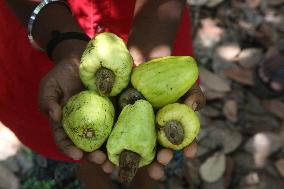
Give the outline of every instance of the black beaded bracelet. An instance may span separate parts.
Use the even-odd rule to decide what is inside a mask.
[[[48,42],[46,50],[47,52],[48,57],[52,60],[52,55],[53,51],[59,43],[65,40],[76,39],[86,41],[90,41],[90,39],[86,34],[78,32],[68,32],[62,33],[58,31],[53,31],[52,34],[52,39]]]

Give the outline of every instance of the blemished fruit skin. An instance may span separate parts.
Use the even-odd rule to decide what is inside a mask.
[[[80,71],[80,77],[82,82],[88,89],[97,91],[96,80],[95,75],[98,70],[103,67],[113,71],[115,78],[114,84],[109,96],[115,96],[121,92],[127,86],[129,82],[133,64],[133,59],[128,50],[123,40],[116,35],[112,33],[108,32],[104,32],[97,35],[90,40],[81,58]]]
[[[195,139],[199,132],[200,128],[200,124],[199,119],[195,112],[188,106],[184,104],[177,103],[173,103],[165,106],[161,109],[160,109],[156,115],[156,123],[158,128],[157,137],[159,144],[160,144],[164,147],[169,148],[175,150],[180,150],[184,148],[190,144]],[[181,123],[184,133],[184,139],[181,144],[177,145],[171,143],[167,138],[164,131],[163,132],[163,127],[167,122],[173,120],[175,120]]]
[[[135,88],[144,95],[145,98],[156,108],[160,108],[168,104],[176,102],[182,96],[191,88],[198,78],[198,67],[195,60],[189,56],[170,56],[161,58],[154,59],[139,65],[138,67],[134,68],[133,72],[131,76],[131,82],[134,87]]]
[[[103,97],[99,95],[94,91],[84,91],[71,97],[66,104],[63,109],[63,115],[62,120],[63,126],[65,131],[69,137],[77,147],[87,152],[91,152],[99,148],[106,140],[111,132],[114,121],[115,110],[112,103],[107,97]]]
[[[124,107],[111,133],[107,142],[107,151],[109,160],[116,165],[119,165],[119,156],[122,151],[127,150],[135,152],[141,156],[141,159],[139,163],[139,167],[147,165],[151,163],[155,157],[156,151],[155,152],[156,142],[155,117],[153,109],[150,103],[144,100],[138,100],[132,105],[130,104]]]

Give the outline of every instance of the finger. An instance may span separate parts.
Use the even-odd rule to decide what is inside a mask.
[[[148,168],[148,173],[151,178],[155,180],[163,180],[165,177],[165,175],[162,165],[161,165],[156,162],[152,163]]]
[[[61,122],[61,116],[62,112],[61,107],[56,101],[49,101],[47,107],[48,105],[49,116],[51,120],[58,123]]]
[[[107,160],[108,161],[106,161],[102,164],[102,168],[105,173],[110,174],[114,171],[115,167],[115,165],[111,163],[111,162]]]
[[[186,158],[194,158],[196,156],[197,152],[197,144],[198,143],[194,142],[193,143],[183,149],[183,153]]]
[[[59,105],[60,93],[60,92],[55,85],[49,84],[44,81],[43,81],[40,88],[39,101],[40,110],[44,113],[48,115],[51,119],[52,121],[56,122],[60,122],[61,118],[61,106]]]
[[[62,139],[67,139],[68,137],[63,128],[61,127],[56,127],[58,128],[54,128],[53,135],[54,133],[54,138],[57,143],[60,141],[64,140]]]
[[[81,150],[74,146],[73,142],[69,139],[67,134],[66,134],[64,130],[60,124],[53,124],[53,133],[55,141],[55,142],[60,150],[67,156],[71,158],[71,159],[78,160],[82,159],[83,155],[83,153]]]
[[[198,85],[194,85],[194,87],[188,92],[184,101],[185,105],[186,104],[190,107],[195,111],[197,111],[201,109],[205,106],[206,100],[205,96],[202,91],[200,87]]]
[[[169,164],[169,163],[172,159],[173,158],[173,154],[172,150],[168,149],[164,149],[160,150],[157,154],[157,160],[160,164],[165,165]]]
[[[74,160],[79,160],[83,158],[83,151],[79,149],[75,146],[74,145],[69,139],[64,139],[66,140],[63,140],[58,143],[59,149],[61,149],[62,152],[67,156]]]
[[[105,162],[107,158],[105,153],[99,150],[95,150],[97,151],[92,152],[89,154],[88,155],[88,159],[89,161],[100,165],[104,163]]]

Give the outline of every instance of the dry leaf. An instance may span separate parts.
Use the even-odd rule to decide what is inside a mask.
[[[253,84],[253,74],[252,70],[235,65],[232,65],[231,67],[224,70],[224,75],[228,78],[233,80],[244,85],[247,85],[252,86]]]
[[[225,171],[225,169],[226,159],[224,154],[218,152],[216,153],[207,159],[206,160],[201,166],[200,169],[200,174],[202,179],[207,182],[211,183],[216,181],[221,178]]]
[[[206,5],[208,7],[215,7],[220,4],[220,3],[224,1],[225,0],[209,0]]]
[[[250,153],[244,152],[240,152],[233,155],[235,156],[233,157],[235,161],[236,166],[235,166],[238,172],[250,172],[248,171],[254,170],[256,169],[253,157]]]
[[[281,176],[284,178],[284,159],[280,159],[276,161],[275,164],[276,167]]]
[[[280,137],[277,135],[273,133],[269,132],[262,132],[264,133],[259,133],[255,134],[252,138],[251,137],[245,145],[245,150],[253,154],[255,163],[257,167],[261,167],[265,166],[267,158],[272,154],[278,151],[282,145],[282,141]]]
[[[216,91],[219,92],[227,92],[231,90],[231,88],[228,82],[224,79],[223,79],[217,75],[204,68],[200,67],[199,71],[200,77],[202,84],[205,88],[205,91],[210,90]]]
[[[279,177],[275,177],[264,171],[260,171],[256,172],[257,171],[253,171],[245,175],[240,183],[241,183],[240,187],[237,188],[244,189],[283,189],[284,187],[284,183]]]
[[[234,123],[237,122],[238,118],[237,116],[238,110],[238,106],[236,101],[234,100],[226,100],[223,108],[223,112],[227,119],[232,122]]]
[[[224,184],[225,188],[229,188],[228,187],[233,179],[232,176],[234,171],[235,163],[233,159],[231,157],[227,156],[226,159],[226,169],[224,175]]]
[[[206,101],[207,100],[212,100],[221,99],[225,97],[226,95],[226,93],[224,92],[220,92],[212,90],[205,90]]]
[[[199,145],[200,145],[209,149],[213,150],[221,146],[223,153],[227,154],[236,150],[239,145],[241,144],[242,140],[242,136],[237,130],[228,128],[229,127],[223,126],[214,126],[216,121],[211,123],[211,127],[210,127],[203,129],[207,135],[203,139],[199,141]]]
[[[196,112],[199,118],[201,126],[204,127],[206,127],[210,125],[211,119],[208,117],[204,115],[199,112]]]
[[[284,4],[284,0],[267,0],[267,3],[270,5],[277,6],[283,4]]]
[[[220,42],[222,36],[225,30],[218,26],[217,21],[210,18],[203,18],[205,19],[201,19],[201,26],[198,31],[196,39],[195,44],[199,44],[201,47],[206,48],[211,48],[215,46],[218,42]]]
[[[260,99],[258,98],[254,95],[250,93],[246,95],[247,102],[246,103],[244,109],[245,107],[245,111],[250,113],[257,114],[262,114],[257,117],[262,116],[264,116],[262,115],[267,114],[267,112],[261,103]]]
[[[272,113],[276,116],[282,119],[283,121],[284,119],[284,103],[279,100],[264,100],[263,103],[264,106]]]
[[[248,112],[243,112],[240,120],[242,120],[244,125],[244,129],[242,129],[242,133],[252,135],[261,132],[265,132],[274,130],[278,128],[279,128],[279,124],[276,118],[267,114],[258,115],[250,114],[246,113]],[[245,114],[247,115],[244,115]]]
[[[201,114],[207,117],[218,117],[220,115],[220,111],[218,109],[214,108],[211,106],[206,106],[201,110],[199,111]]]
[[[256,65],[260,63],[263,58],[263,53],[261,49],[255,48],[250,48],[242,50],[238,57],[239,62],[243,67],[248,68],[252,68],[256,66]]]
[[[225,44],[216,48],[216,49],[213,56],[213,61],[212,66],[214,71],[219,74],[222,74],[224,69],[230,68],[230,67],[238,61],[237,57],[241,51],[240,47],[238,44],[234,43],[228,43],[230,44]]]
[[[246,0],[246,1],[249,6],[249,7],[253,8],[257,8],[261,5],[261,1],[263,0]]]
[[[207,0],[187,0],[187,2],[189,5],[196,6],[200,6],[204,5],[209,1]]]
[[[202,184],[202,189],[225,189],[224,182],[224,180],[221,176],[221,178],[214,182],[210,183],[204,182],[203,186]]]

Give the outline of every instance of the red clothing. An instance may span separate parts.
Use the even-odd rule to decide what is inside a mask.
[[[38,105],[38,97],[39,83],[41,79],[54,65],[50,62],[45,53],[39,52],[32,48],[27,38],[26,28],[20,25],[16,19],[7,8],[3,1],[0,1],[0,120],[14,132],[21,142],[29,147],[36,152],[49,158],[57,160],[70,160],[65,156],[59,152],[54,142],[48,120],[39,110]],[[82,0],[78,1],[74,0],[69,1],[75,17],[88,35],[92,37],[98,32],[108,31],[115,33],[127,41],[128,35],[131,25],[135,1],[131,0],[95,0],[97,1]],[[177,33],[176,39],[174,44],[173,55],[192,55],[191,27],[190,23],[188,10],[185,8],[180,26]]]

